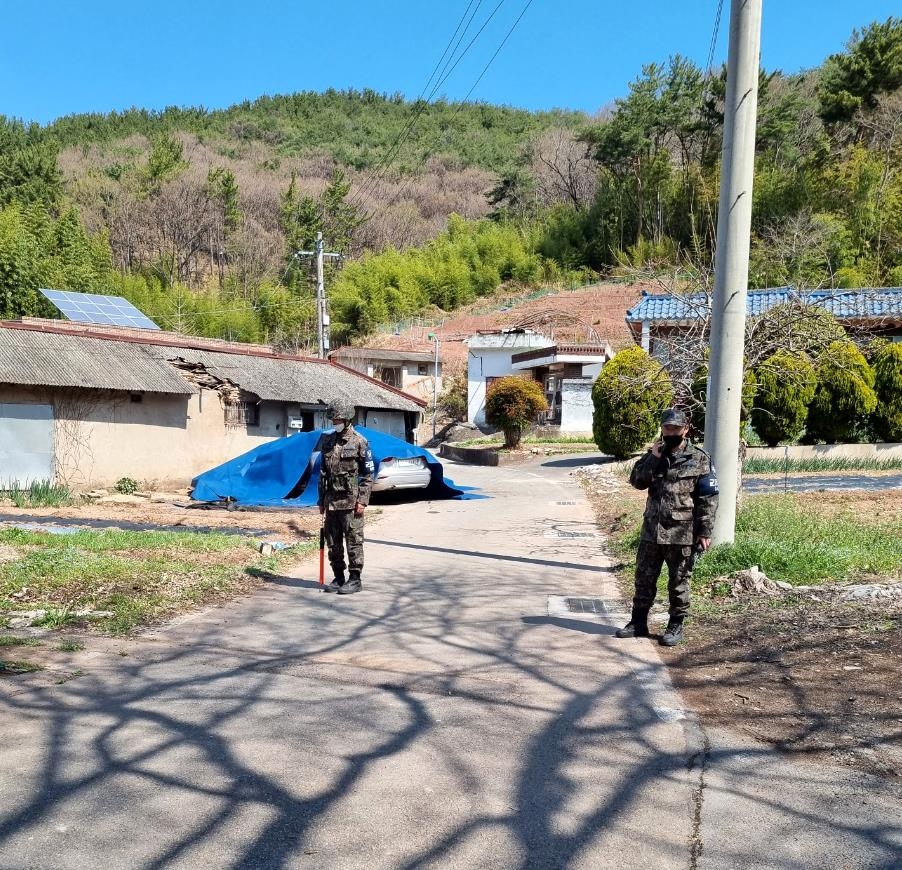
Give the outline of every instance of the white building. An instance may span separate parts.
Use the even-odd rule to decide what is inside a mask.
[[[467,420],[478,425],[485,425],[485,399],[487,386],[500,377],[517,374],[512,363],[512,356],[519,352],[546,347],[553,343],[546,336],[528,329],[514,329],[477,332],[465,341],[468,348],[468,387]]]

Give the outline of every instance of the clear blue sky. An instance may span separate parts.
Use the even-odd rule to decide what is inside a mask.
[[[468,4],[468,0],[353,0],[313,3],[303,0],[157,0],[153,3],[104,0],[10,0],[3,4],[3,45],[0,51],[0,114],[46,123],[63,114],[139,107],[157,109],[172,105],[218,108],[266,94],[354,87],[418,97]],[[622,95],[644,64],[679,53],[706,65],[718,0],[618,2],[611,0],[533,0],[516,29],[472,94],[472,99],[533,109],[560,107],[595,111]],[[899,0],[764,0],[762,63],[765,68],[793,72],[819,64],[828,54],[841,50],[854,28],[900,13]],[[451,100],[464,98],[525,5],[527,0],[505,0],[493,19],[438,92]],[[730,0],[725,1],[714,63],[725,61]],[[498,0],[485,0],[479,6],[471,35],[498,4]]]

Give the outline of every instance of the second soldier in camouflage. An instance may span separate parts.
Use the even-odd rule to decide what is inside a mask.
[[[354,407],[347,402],[335,401],[329,406],[329,414],[335,430],[325,435],[321,447],[321,459],[318,494],[318,506],[324,517],[324,530],[329,559],[334,575],[333,581],[325,587],[325,591],[341,594],[351,594],[361,591],[364,560],[364,511],[368,504],[373,484],[374,462],[367,440],[353,428]],[[345,575],[345,547],[347,551],[347,579]]]
[[[616,632],[618,637],[648,637],[647,617],[655,598],[659,576],[664,563],[668,567],[669,623],[660,643],[670,647],[682,641],[682,626],[689,609],[689,584],[695,557],[694,550],[701,551],[709,547],[718,500],[716,475],[708,453],[687,440],[688,420],[682,410],[670,409],[663,414],[661,422],[662,438],[635,464],[630,477],[631,485],[648,493],[637,557],[634,598],[630,623]]]

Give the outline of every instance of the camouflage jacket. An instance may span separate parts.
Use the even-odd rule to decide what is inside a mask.
[[[342,433],[330,432],[325,434],[322,443],[318,495],[318,506],[334,510],[351,510],[358,503],[367,506],[373,486],[374,462],[367,440],[349,424]]]
[[[711,537],[718,500],[718,490],[715,470],[708,454],[687,440],[679,450],[656,457],[650,451],[634,465],[630,478],[631,485],[639,490],[649,489],[641,534],[642,540],[665,544],[691,545],[697,537]]]

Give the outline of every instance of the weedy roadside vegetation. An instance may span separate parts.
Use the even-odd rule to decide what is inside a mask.
[[[851,458],[828,458],[816,457],[783,459],[777,458],[752,457],[746,459],[743,465],[743,473],[748,474],[809,472],[887,471],[902,470],[902,458],[889,458],[883,459],[871,457]]]
[[[137,626],[165,618],[193,607],[239,594],[257,584],[262,573],[278,573],[279,566],[315,545],[311,541],[268,557],[261,557],[250,540],[235,535],[128,531],[82,531],[64,536],[19,530],[0,530],[0,543],[18,551],[18,557],[0,564],[0,620],[10,611],[45,610],[40,625],[51,628],[87,622],[75,612],[85,610],[113,614],[89,620],[92,626],[113,634],[122,634]]]
[[[709,588],[713,580],[756,565],[772,580],[798,585],[850,581],[863,577],[881,576],[896,580],[902,579],[902,519],[894,517],[882,521],[871,516],[860,516],[852,511],[825,517],[816,503],[803,501],[792,495],[758,495],[746,497],[744,506],[737,516],[736,535],[732,544],[713,547],[697,563],[693,577],[693,586]],[[625,557],[624,571],[631,569],[639,539],[642,509],[640,500],[634,499],[615,521],[610,543],[612,551]]]
[[[2,491],[0,495],[10,499],[17,508],[55,507],[71,505],[74,500],[71,492],[67,486],[51,484],[49,480],[36,480],[26,484],[22,484],[17,480],[10,480],[6,489]]]

